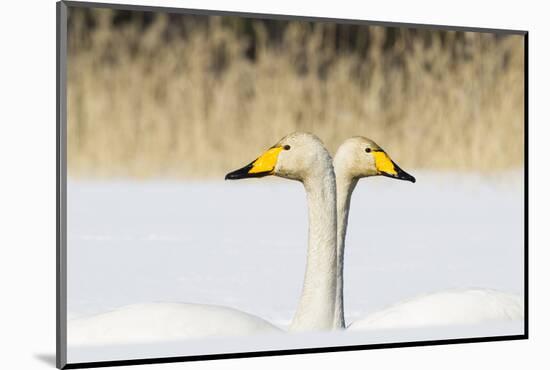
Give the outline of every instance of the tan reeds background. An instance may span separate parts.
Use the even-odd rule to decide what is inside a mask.
[[[421,31],[401,28],[391,30],[381,27],[355,26],[352,48],[336,47],[343,33],[332,23],[286,22],[275,43],[264,21],[248,22],[248,32],[240,32],[238,18],[179,16],[184,27],[174,31],[173,17],[158,13],[146,25],[133,19],[117,25],[114,13],[108,10],[89,12],[70,10],[68,73],[68,163],[70,176],[153,176],[217,177],[248,162],[287,133],[298,130],[316,133],[333,152],[342,140],[353,135],[365,135],[377,141],[403,168],[488,171],[518,168],[523,165],[524,85],[523,37],[474,33]]]

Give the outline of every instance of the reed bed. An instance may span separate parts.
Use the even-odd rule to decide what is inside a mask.
[[[72,9],[70,15],[68,69],[68,164],[70,177],[219,177],[230,170],[245,164],[286,134],[297,130],[314,132],[333,152],[346,137],[362,135],[375,139],[403,168],[490,172],[517,168],[523,166],[524,114],[524,60],[523,37],[478,33],[417,31],[409,29],[362,26],[355,28],[352,47],[338,47],[343,32],[333,23],[286,22],[274,39],[268,23],[248,20],[246,32],[240,31],[235,17],[182,17],[183,28],[173,27],[173,16],[157,13],[145,27],[143,22],[133,21],[117,24],[114,11],[102,10],[86,14]]]

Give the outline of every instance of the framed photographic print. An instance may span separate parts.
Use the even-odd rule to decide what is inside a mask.
[[[68,368],[427,345],[527,338],[527,35],[526,31],[429,25],[64,1],[57,3],[58,212],[57,217],[57,366]]]

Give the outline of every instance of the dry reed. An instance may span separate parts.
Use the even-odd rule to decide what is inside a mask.
[[[298,130],[316,133],[333,152],[342,140],[353,135],[365,135],[377,141],[404,168],[417,168],[484,171],[516,168],[523,164],[524,86],[523,36],[496,37],[490,34],[445,32],[427,42],[404,27],[396,30],[396,40],[391,49],[386,48],[386,33],[383,27],[368,26],[368,52],[362,54],[325,47],[332,25],[290,21],[277,47],[267,42],[267,30],[262,22],[253,23],[256,38],[254,60],[245,55],[250,40],[225,27],[220,17],[209,17],[207,26],[197,27],[183,37],[166,37],[167,15],[157,16],[152,24],[144,30],[134,22],[114,28],[110,11],[102,10],[95,13],[97,25],[93,30],[83,27],[84,19],[76,12],[71,15],[68,66],[68,163],[70,176],[177,176],[192,177],[217,176],[246,163],[287,133]]]

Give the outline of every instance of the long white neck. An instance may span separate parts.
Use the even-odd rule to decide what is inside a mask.
[[[334,316],[334,326],[338,328],[345,328],[343,288],[344,276],[343,277],[344,265],[344,259],[345,241],[347,229],[348,219],[351,197],[353,191],[357,183],[357,179],[351,177],[347,175],[345,170],[341,168],[335,162],[335,172],[337,188],[337,258],[336,279],[337,279]]]
[[[336,294],[336,187],[332,163],[316,176],[309,176],[303,183],[307,194],[309,227],[306,269],[302,293],[296,313],[289,329],[293,331],[320,330],[329,330],[334,328],[334,302]]]

